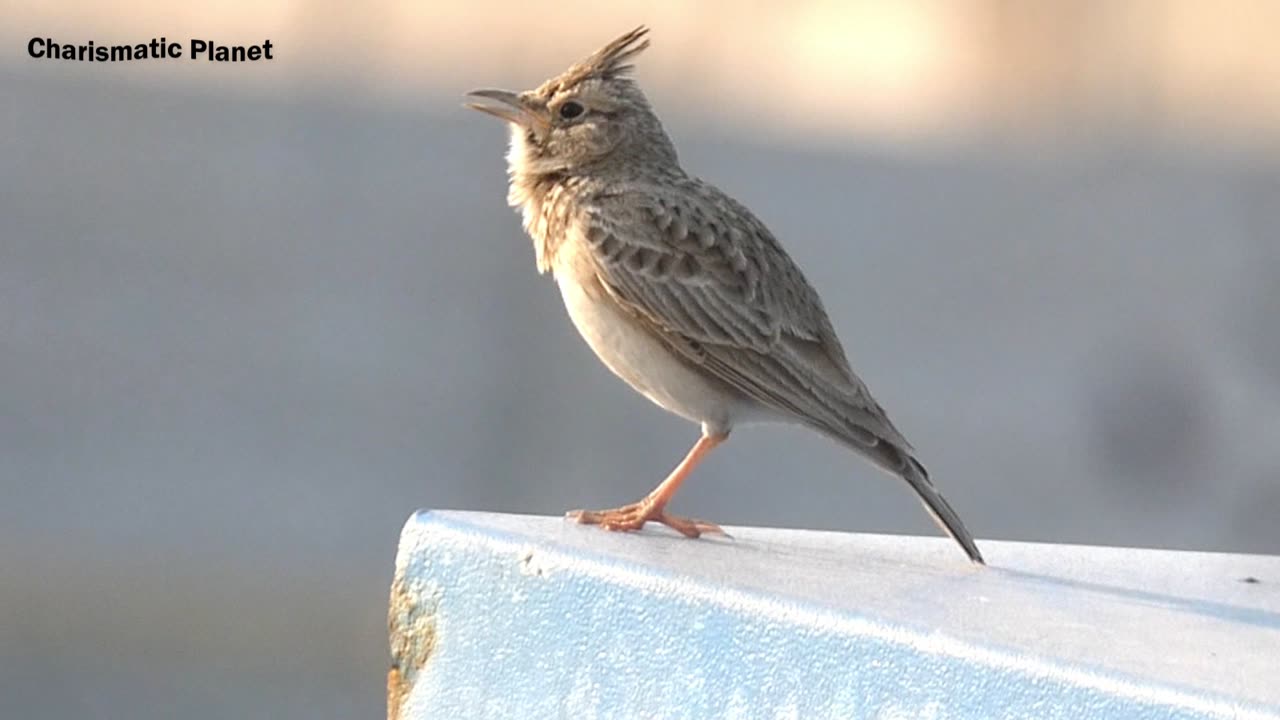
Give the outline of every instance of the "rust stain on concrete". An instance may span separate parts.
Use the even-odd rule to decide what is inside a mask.
[[[439,602],[438,593],[424,586],[420,581],[411,583],[406,577],[405,567],[398,567],[391,586],[388,621],[390,647],[392,662],[387,678],[387,720],[399,720],[402,714],[403,705],[411,690],[418,674],[429,662],[435,650],[437,638],[437,613]]]

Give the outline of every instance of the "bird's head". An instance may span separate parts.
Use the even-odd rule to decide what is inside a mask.
[[[675,150],[639,86],[627,75],[633,66],[626,63],[650,45],[643,25],[609,43],[569,69],[532,90],[520,92],[492,89],[474,90],[467,95],[492,102],[468,103],[467,107],[489,114],[511,123],[511,147],[508,159],[512,176],[529,178],[554,174],[565,174],[636,162],[676,163]]]

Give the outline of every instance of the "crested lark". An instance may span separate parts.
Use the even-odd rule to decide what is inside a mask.
[[[748,209],[715,187],[689,175],[679,165],[675,148],[638,85],[628,77],[629,61],[648,46],[646,27],[623,35],[536,89],[518,93],[485,89],[468,93],[493,103],[467,106],[508,121],[511,131],[508,202],[522,213],[524,227],[533,240],[539,272],[552,271],[571,319],[584,339],[609,369],[659,406],[701,425],[703,435],[669,476],[641,501],[615,509],[574,511],[570,517],[611,530],[638,530],[648,521],[661,522],[689,537],[720,530],[712,523],[668,514],[665,506],[706,453],[725,440],[737,422],[776,421],[802,424],[830,436],[909,484],[941,527],[961,545],[973,563],[984,562],[974,540],[913,455],[913,449],[851,369],[818,295],[770,232]]]

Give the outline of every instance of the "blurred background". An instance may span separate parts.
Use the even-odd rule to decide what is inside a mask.
[[[383,715],[386,596],[400,524],[420,506],[547,514],[634,500],[686,452],[698,430],[652,406],[606,372],[576,335],[505,199],[505,128],[460,106],[462,92],[477,86],[531,87],[641,21],[654,31],[637,71],[691,171],[720,185],[763,217],[820,290],[853,361],[980,538],[1280,553],[1280,61],[1280,3],[1182,0],[732,3],[459,3],[368,2],[70,3],[2,0],[0,25],[0,718],[369,718]],[[677,510],[727,523],[904,533],[936,532],[907,490],[819,436],[781,427],[746,427],[707,461],[677,500]],[[93,65],[27,58],[30,36],[102,46],[161,37],[275,45],[276,60],[236,66],[179,60]]]

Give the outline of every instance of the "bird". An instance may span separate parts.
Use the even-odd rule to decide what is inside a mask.
[[[537,271],[553,275],[572,323],[607,368],[655,404],[702,427],[699,439],[665,479],[639,501],[613,509],[571,511],[567,517],[608,530],[635,531],[654,521],[692,538],[724,531],[713,522],[670,514],[666,506],[696,466],[741,423],[792,423],[823,433],[908,484],[943,531],[955,540],[974,564],[985,561],[961,519],[936,488],[914,450],[851,368],[818,294],[768,228],[745,205],[681,168],[675,147],[633,74],[633,60],[651,44],[644,25],[620,36],[534,89],[518,92],[489,88],[470,91],[465,107],[497,117],[509,125],[508,204],[516,209],[533,244]]]

